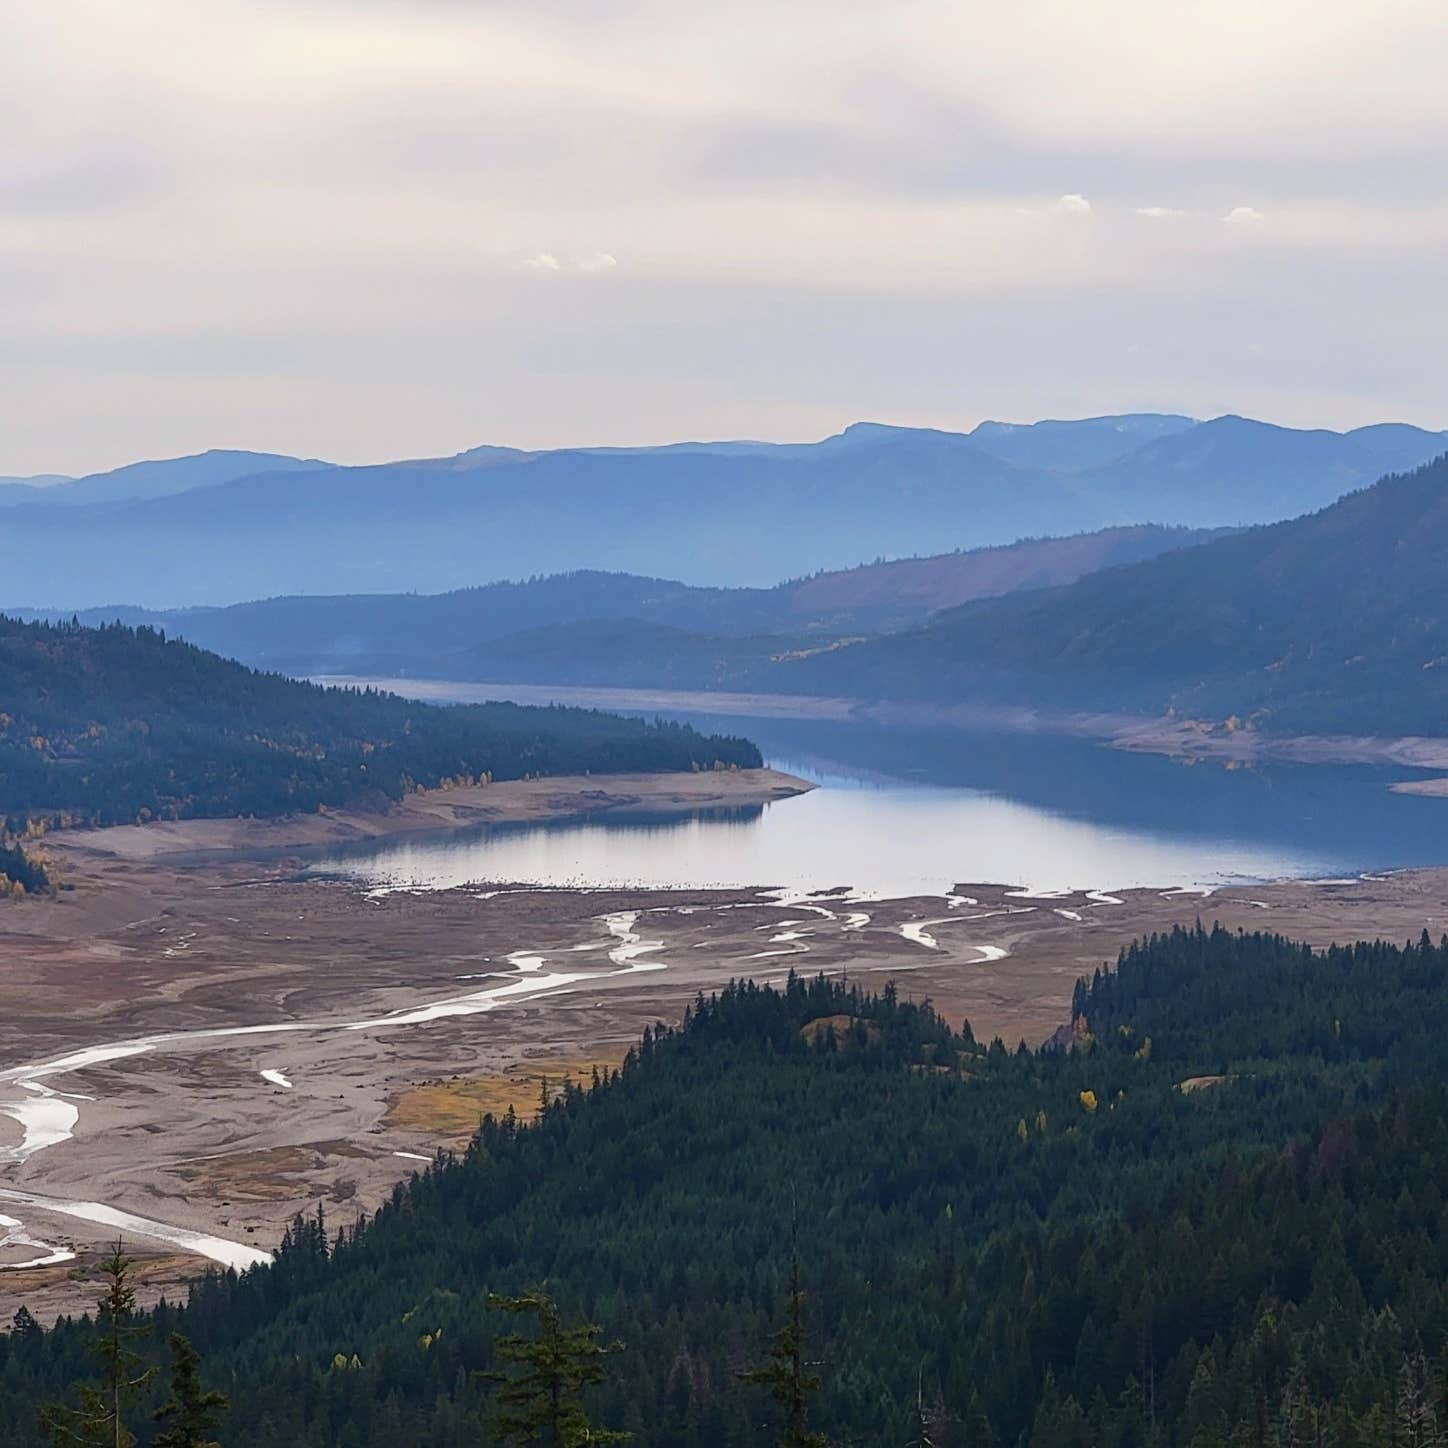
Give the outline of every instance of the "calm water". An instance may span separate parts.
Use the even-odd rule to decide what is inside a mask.
[[[842,886],[877,897],[944,893],[956,881],[1006,882],[1033,889],[1191,887],[1286,876],[1324,877],[1448,861],[1448,801],[1394,795],[1385,786],[1412,771],[1297,767],[1229,771],[1110,750],[1078,741],[811,722],[692,718],[700,727],[747,733],[760,743],[771,763],[821,784],[812,794],[760,808],[678,817],[573,820],[546,825],[502,826],[358,850],[319,861],[312,868],[380,885],[432,888],[499,882],[580,887],[777,886],[800,892]]]

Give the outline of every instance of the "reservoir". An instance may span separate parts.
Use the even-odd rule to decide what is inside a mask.
[[[1391,793],[1389,783],[1420,776],[1409,770],[1371,767],[1281,766],[1232,769],[1125,752],[1080,740],[950,729],[908,729],[860,723],[677,715],[704,730],[745,734],[759,742],[769,763],[818,785],[807,795],[752,809],[657,817],[615,816],[485,828],[367,846],[328,855],[311,868],[377,887],[428,889],[494,884],[589,888],[775,887],[796,894],[840,888],[875,898],[946,894],[957,882],[1005,883],[1030,891],[1147,887],[1189,889],[1286,877],[1321,878],[1448,862],[1448,801]]]

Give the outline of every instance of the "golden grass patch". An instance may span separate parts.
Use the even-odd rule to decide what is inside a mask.
[[[423,1084],[404,1091],[390,1108],[384,1123],[390,1127],[422,1131],[453,1142],[462,1142],[472,1135],[485,1115],[504,1116],[511,1106],[520,1119],[531,1120],[537,1115],[545,1080],[550,1101],[560,1095],[567,1080],[587,1088],[596,1068],[600,1073],[620,1067],[624,1051],[595,1057],[538,1059],[520,1062],[501,1074],[476,1077],[456,1077]]]
[[[813,1019],[803,1026],[800,1033],[805,1040],[813,1044],[826,1033],[833,1032],[838,1046],[847,1047],[852,1043],[851,1034],[854,1027],[862,1023],[847,1013]],[[878,1026],[869,1022],[863,1022],[869,1044],[879,1043],[880,1033]]]

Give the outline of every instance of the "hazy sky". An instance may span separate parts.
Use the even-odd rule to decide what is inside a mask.
[[[943,426],[1130,409],[1246,412],[1300,425],[1348,425],[1387,417],[1448,426],[1448,6],[1441,0],[771,0],[525,0],[0,0],[0,387],[0,473],[78,471],[211,446],[253,446],[352,461],[453,451],[485,441],[535,445],[729,436],[816,437],[858,417]]]

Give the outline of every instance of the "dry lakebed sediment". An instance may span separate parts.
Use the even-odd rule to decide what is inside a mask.
[[[294,1214],[323,1204],[333,1224],[375,1207],[410,1172],[464,1141],[484,1111],[531,1110],[546,1079],[554,1084],[619,1061],[647,1024],[676,1021],[692,997],[740,976],[781,981],[790,970],[836,973],[931,1000],[954,1022],[968,1017],[978,1037],[1039,1043],[1067,1020],[1073,983],[1137,936],[1201,918],[1235,928],[1271,928],[1314,943],[1448,929],[1448,869],[1319,882],[1287,881],[1197,894],[1149,889],[1034,895],[1003,885],[961,883],[947,896],[879,900],[840,891],[794,897],[772,890],[514,890],[505,881],[431,892],[380,891],[300,870],[305,849],[414,831],[612,811],[683,811],[778,801],[809,786],[769,770],[705,774],[539,780],[421,794],[382,816],[336,813],[277,821],[198,821],[57,834],[41,846],[63,889],[51,897],[0,905],[0,1320],[24,1303],[39,1317],[87,1308],[96,1292],[84,1274],[103,1245],[120,1234],[142,1265],[144,1298],[183,1293],[185,1279],[211,1266],[261,1262]]]

